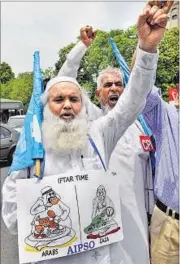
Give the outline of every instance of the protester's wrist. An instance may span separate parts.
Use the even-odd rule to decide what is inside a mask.
[[[139,43],[139,48],[144,51],[150,53],[157,53],[158,47],[157,49],[157,45],[148,45],[141,43]]]
[[[82,43],[87,47],[89,47],[91,44],[92,43],[88,40],[81,40]]]
[[[148,51],[145,51],[138,46],[137,49],[136,55],[136,59],[135,64],[141,67],[141,68],[148,69],[153,69],[157,67],[158,56],[159,54],[158,50],[155,52],[149,52],[149,48]]]

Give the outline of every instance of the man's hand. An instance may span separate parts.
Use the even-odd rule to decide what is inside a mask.
[[[174,1],[169,0],[171,1],[159,1],[161,0],[157,1],[150,1],[152,0],[148,1],[148,3],[150,6],[154,6],[155,5],[163,9],[164,13],[168,14],[169,11],[174,2]]]
[[[80,33],[81,41],[88,47],[89,47],[95,38],[96,36],[97,31],[95,29],[93,32],[93,28],[90,26],[86,26],[80,29]]]
[[[139,45],[142,50],[149,52],[155,52],[157,51],[157,47],[159,43],[163,37],[165,30],[165,29],[167,22],[167,14],[165,14],[164,10],[160,8],[157,6],[146,5],[141,15],[139,16],[137,24],[137,30],[139,42]]]

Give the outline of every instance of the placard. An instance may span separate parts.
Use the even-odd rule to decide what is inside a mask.
[[[79,173],[69,173],[46,177],[41,180],[35,178],[31,179],[27,179],[17,180],[17,195],[18,217],[18,225],[19,255],[20,263],[26,263],[62,257],[80,253],[123,240],[123,235],[120,205],[120,197],[118,179],[117,175],[112,175],[100,170],[94,171],[82,171]]]

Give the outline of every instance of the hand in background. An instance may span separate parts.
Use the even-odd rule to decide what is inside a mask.
[[[80,34],[81,40],[88,48],[91,45],[96,36],[97,31],[96,30],[92,30],[94,29],[90,26],[86,26],[80,29]]]

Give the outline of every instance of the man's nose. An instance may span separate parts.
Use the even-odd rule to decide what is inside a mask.
[[[118,87],[113,83],[111,87],[110,88],[111,91],[117,91]]]
[[[67,109],[71,109],[71,103],[68,99],[66,100],[65,100],[63,108]]]

